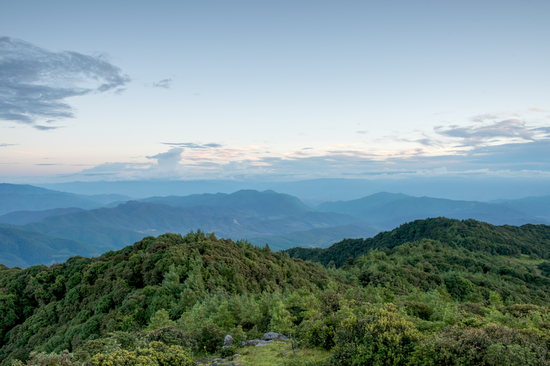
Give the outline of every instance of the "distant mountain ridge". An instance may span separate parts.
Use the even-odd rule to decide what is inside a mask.
[[[365,222],[359,222],[345,225],[327,228],[317,228],[304,231],[296,231],[285,235],[267,236],[253,238],[248,240],[253,244],[257,246],[264,246],[267,242],[272,250],[283,250],[295,247],[303,247],[308,248],[312,247],[319,248],[325,248],[345,238],[366,238],[371,237],[379,233],[382,229]]]
[[[63,215],[78,212],[85,211],[84,209],[73,207],[68,208],[59,208],[47,210],[39,211],[16,211],[5,214],[0,216],[0,223],[4,223],[16,225],[24,225],[33,222],[37,222],[42,220],[47,217]]]
[[[47,264],[63,262],[69,258],[76,255],[85,256],[98,256],[106,250],[89,244],[68,239],[49,236],[39,233],[25,231],[14,228],[4,227],[0,227],[0,263],[10,267],[26,267],[39,264]]]
[[[127,196],[117,195],[104,195],[88,196],[50,190],[29,185],[18,185],[14,184],[0,183],[0,216],[15,211],[41,211],[62,208],[69,208],[74,207],[84,209],[92,209],[104,206],[106,202],[111,202],[111,200],[118,200],[123,199]]]
[[[115,229],[124,229],[142,233],[150,233],[157,234],[165,232],[185,233],[191,230],[199,229],[210,232],[215,232],[220,236],[250,238],[254,236],[284,234],[300,230],[344,225],[359,221],[357,218],[343,214],[303,211],[299,208],[296,215],[281,216],[279,208],[272,211],[266,210],[269,218],[263,219],[259,216],[250,216],[250,210],[242,210],[239,206],[232,208],[223,206],[219,208],[214,206],[182,207],[175,207],[163,204],[130,201],[115,208],[104,208],[65,215],[45,218],[39,224],[57,227],[107,227]],[[274,213],[280,214],[274,217]]]
[[[33,207],[27,210],[19,210],[0,215],[0,227],[14,229],[87,243],[104,251],[120,248],[148,236],[172,232],[184,234],[192,230],[200,229],[206,232],[214,232],[220,237],[250,240],[253,244],[262,246],[268,243],[275,250],[297,247],[326,247],[345,238],[369,238],[384,230],[391,230],[403,224],[416,220],[443,216],[458,219],[475,219],[498,225],[548,224],[550,220],[550,197],[503,200],[497,202],[455,201],[446,199],[426,197],[414,197],[403,194],[382,192],[351,201],[325,202],[313,208],[309,207],[296,197],[271,190],[259,191],[247,189],[231,193],[210,193],[185,196],[157,196],[130,201],[127,196],[115,194],[101,194],[93,196],[82,196],[25,185],[0,184],[0,212],[15,201],[17,207]],[[81,206],[62,207],[70,203],[77,203]],[[37,209],[54,205],[59,207],[41,210]]]
[[[314,209],[323,212],[333,212],[351,215],[372,223],[391,229],[401,224],[415,220],[441,216],[459,219],[474,219],[491,223],[497,225],[507,224],[520,225],[528,223],[539,224],[549,224],[550,222],[541,217],[536,216],[502,204],[495,204],[473,201],[457,201],[445,199],[426,197],[415,197],[399,194],[382,192],[358,199],[349,201],[325,202]]]
[[[528,212],[535,217],[550,221],[550,196],[545,196],[541,197],[528,197],[520,199],[512,200],[498,200],[496,203],[501,206],[517,210],[523,212],[527,213]]]
[[[281,217],[313,211],[296,197],[268,190],[260,192],[253,190],[241,190],[230,194],[219,193],[213,194],[205,194],[185,196],[152,197],[138,200],[139,202],[143,202],[161,204],[165,204],[176,207],[195,207],[199,206],[220,207],[227,207],[234,211],[237,211],[241,217],[248,216],[271,218]]]
[[[361,221],[357,218],[344,214],[317,212],[312,210],[295,197],[270,191],[261,192],[248,190],[228,194],[199,195],[188,197],[155,197],[143,200],[148,202],[129,201],[112,208],[101,208],[64,213],[62,209],[51,211],[16,213],[3,215],[6,222],[24,224],[16,227],[4,224],[0,226],[88,243],[101,248],[105,251],[122,247],[150,235],[157,235],[167,232],[186,233],[192,230],[200,229],[207,232],[215,232],[218,236],[249,239],[260,236],[285,235],[293,232],[321,228],[337,227]],[[29,222],[33,215],[35,219],[44,218],[35,222]]]

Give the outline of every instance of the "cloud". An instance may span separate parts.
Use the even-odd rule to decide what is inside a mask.
[[[33,125],[32,127],[38,130],[44,131],[53,130],[60,128],[63,128],[59,126],[47,126],[37,125]]]
[[[108,62],[104,56],[90,56],[70,51],[54,52],[43,49],[21,40],[7,37],[0,37],[0,119],[31,125],[40,130],[50,130],[55,127],[35,126],[39,120],[55,120],[74,117],[74,109],[66,102],[67,98],[111,91],[120,91],[130,80],[128,76],[122,74],[120,69]]]
[[[0,143],[0,147],[7,147],[19,145],[20,144],[14,144],[4,143]]]
[[[197,143],[172,143],[162,142],[161,144],[167,145],[169,146],[180,147],[185,148],[203,150],[201,149],[216,148],[220,148],[224,145],[216,143],[199,144]]]
[[[164,79],[157,82],[151,84],[152,87],[162,88],[169,89],[171,86],[173,79],[169,78],[171,79]]]
[[[419,139],[412,141],[414,142],[416,142],[426,146],[438,146],[438,142],[435,140],[428,137],[420,139]],[[410,140],[406,140],[410,142],[411,142]]]
[[[357,134],[366,134],[369,132],[367,131],[356,131]]]
[[[183,168],[180,164],[182,158],[181,154],[183,153],[184,149],[180,148],[173,148],[166,152],[157,154],[153,156],[146,156],[147,159],[157,159],[157,167],[154,169],[162,172],[178,172]]]
[[[487,120],[494,120],[499,118],[501,117],[497,114],[481,114],[483,115],[478,115],[470,118],[471,121],[476,122],[483,122]]]
[[[534,108],[529,108],[530,111],[539,112],[549,112],[548,110],[540,109],[542,108],[532,107]]]
[[[462,146],[477,146],[504,139],[520,140],[520,142],[525,142],[534,141],[541,137],[537,128],[528,128],[525,123],[517,119],[509,119],[483,126],[467,126],[463,127],[454,125],[446,129],[442,126],[438,126],[434,128],[435,132],[442,135],[461,140]]]

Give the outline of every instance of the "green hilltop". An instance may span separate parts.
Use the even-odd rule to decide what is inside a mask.
[[[24,269],[0,267],[0,361],[3,365],[20,364],[18,360],[34,365],[56,362],[68,365],[156,365],[206,363],[258,365],[547,365],[550,361],[550,227],[545,225],[495,226],[471,220],[437,218],[412,222],[365,240],[344,240],[326,249],[296,249],[275,253],[267,246],[260,248],[244,241],[217,238],[201,231],[148,237],[122,249],[93,258],[76,257],[52,266],[35,266]],[[242,341],[262,338],[265,332],[279,332],[291,338],[287,341],[269,343],[262,347],[242,346]],[[223,348],[225,334],[232,334],[235,345]]]

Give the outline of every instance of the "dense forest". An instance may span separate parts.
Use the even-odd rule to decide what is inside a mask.
[[[365,240],[344,240],[326,249],[295,249],[274,253],[268,246],[258,248],[245,241],[232,241],[199,231],[183,235],[170,234],[146,238],[122,249],[93,258],[73,257],[64,263],[23,269],[0,266],[0,364],[131,365],[191,365],[202,359],[240,355],[235,362],[249,365],[548,365],[550,341],[550,227],[545,225],[495,226],[475,221],[438,218],[412,222]],[[284,345],[275,343],[265,347],[241,346],[242,341],[260,338],[271,330],[291,337]],[[233,335],[236,345],[223,348],[225,334]]]

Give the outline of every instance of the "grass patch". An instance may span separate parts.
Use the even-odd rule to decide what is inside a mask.
[[[260,347],[252,346],[241,347],[238,351],[240,355],[235,361],[245,366],[262,366],[285,365],[303,365],[309,362],[329,360],[332,354],[328,351],[320,349],[302,349],[300,348],[296,350],[296,357],[293,353],[292,348],[289,342],[274,342],[272,344]]]

